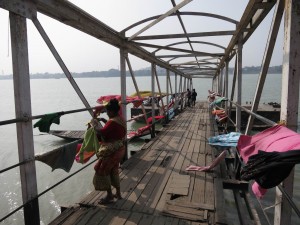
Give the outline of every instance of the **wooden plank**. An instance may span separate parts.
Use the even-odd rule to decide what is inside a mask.
[[[151,210],[149,211],[153,213],[155,206],[157,211],[161,211],[164,206],[166,198],[170,199],[170,195],[167,195],[166,191],[168,187],[168,181],[170,177],[170,176],[176,169],[176,164],[178,168],[180,164],[181,166],[180,159],[182,156],[182,154],[178,152],[179,153],[176,152],[172,161],[170,164],[169,168],[165,174],[160,181],[160,182],[165,184],[164,186],[162,185],[158,188],[157,192],[162,194],[154,196],[153,199],[152,203],[150,205]],[[171,147],[175,147],[179,150],[181,150],[183,145],[185,144],[187,133],[184,133],[181,138],[180,141],[176,142],[171,142]],[[187,125],[187,121],[183,118],[184,114],[181,114],[179,118],[178,125],[180,129]]]
[[[222,180],[218,178],[217,177],[214,181],[214,186],[215,204],[216,211],[215,214],[215,223],[223,223],[227,224],[227,222],[225,210],[225,201],[224,197]]]
[[[71,207],[67,209],[61,214],[48,224],[51,225],[61,224],[62,223],[76,211],[77,210],[73,208],[75,207]]]
[[[137,193],[135,188],[135,192],[130,197],[128,200],[131,200],[131,203],[126,203],[126,206],[123,206],[128,209],[128,206],[130,209],[130,205],[135,204],[135,202],[140,195],[141,197],[141,193],[145,191],[144,189],[146,185],[146,183],[142,184],[140,183],[137,187],[139,190]],[[161,156],[165,156],[169,158],[171,158],[169,157],[174,155],[170,153],[169,152],[167,156],[166,153],[167,152],[161,152],[164,154]],[[162,162],[163,157],[161,160],[156,162],[155,164],[156,166],[154,167],[158,167]],[[144,179],[149,179],[152,177],[147,175],[146,173],[146,178],[143,178],[142,182],[143,182],[147,181]],[[167,142],[171,136],[164,135],[166,136],[162,138],[162,141],[165,137]],[[155,169],[151,168],[149,173],[151,174],[151,170],[153,174],[154,171],[155,173]],[[159,145],[160,144],[156,144],[151,147],[158,147]],[[138,199],[139,203],[140,203],[141,199]]]
[[[189,202],[185,202],[181,201],[180,202],[176,202],[169,200],[168,201],[167,199],[166,204],[171,205],[176,205],[174,206],[178,205],[186,208],[203,209],[204,210],[215,211],[215,209],[214,205],[202,203]]]
[[[101,221],[104,217],[105,214],[100,212],[101,208],[97,207],[91,207],[93,208],[89,208],[86,214],[81,217],[78,221],[73,224],[76,225],[85,225],[90,223],[88,222],[94,221],[101,222]]]
[[[134,210],[141,210],[144,212],[149,213],[153,213],[154,210],[157,203],[155,202],[156,196],[160,196],[162,194],[158,191],[161,190],[157,187],[161,186],[165,187],[165,184],[160,181],[163,180],[163,179],[167,169],[167,167],[163,167],[162,166],[158,167],[156,172],[150,181],[147,186],[144,190],[141,196],[144,198],[139,198],[140,205],[135,205]]]
[[[167,221],[167,217],[160,215],[159,216],[155,216],[153,221],[152,224],[159,225],[164,225]]]
[[[133,212],[132,212],[130,216],[127,220],[125,224],[126,225],[135,225],[139,224],[139,222],[141,219],[143,215],[144,214]]]
[[[171,216],[188,220],[197,221],[204,221],[204,211],[202,210],[190,208],[183,207],[176,205],[170,205],[166,204],[165,209],[161,212],[164,214]]]
[[[76,212],[75,210],[74,213],[73,212],[72,217],[68,217],[63,223],[59,223],[63,225],[75,224],[76,222],[77,221],[82,217],[88,212],[86,208],[78,208],[80,207],[76,208]]]
[[[153,220],[153,216],[152,215],[144,214],[143,215],[140,221],[139,222],[140,225],[151,225]]]
[[[130,215],[130,212],[128,211],[120,211],[117,215],[112,218],[112,220],[107,224],[114,225],[121,225],[125,224]]]
[[[157,169],[165,158],[165,156],[168,154],[164,151],[163,151],[153,165],[138,184],[134,190],[129,196],[122,207],[122,209],[126,210],[130,210],[134,205],[141,205],[143,200],[147,198],[147,194],[146,196],[144,193],[142,197],[141,195],[147,186],[149,182],[154,175]]]

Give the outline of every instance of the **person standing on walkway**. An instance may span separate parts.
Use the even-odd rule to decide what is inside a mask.
[[[191,99],[192,95],[190,90],[188,88],[187,90],[187,96],[188,100],[187,105],[189,108],[191,105]]]
[[[195,105],[197,94],[197,93],[194,88],[191,95],[192,105],[192,106],[196,106]]]
[[[113,198],[122,199],[120,188],[119,169],[119,165],[124,156],[125,152],[125,147],[124,143],[126,134],[126,124],[123,118],[119,114],[120,107],[117,99],[111,99],[105,108],[106,108],[107,113],[109,120],[103,118],[99,119],[105,123],[105,125],[102,129],[97,126],[97,121],[93,121],[93,126],[97,133],[98,138],[101,138],[100,147],[96,154],[99,159],[94,167],[95,171],[93,182],[95,190],[102,191],[106,191],[107,195],[103,198],[100,199],[99,204],[107,204],[113,202]],[[115,187],[116,191],[115,196],[112,192],[111,186]]]

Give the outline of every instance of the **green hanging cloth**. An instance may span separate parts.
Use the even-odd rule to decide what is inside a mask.
[[[99,141],[97,137],[96,132],[93,127],[91,127],[85,132],[84,139],[78,154],[77,155],[76,160],[77,162],[82,163],[86,162],[87,159],[85,158],[89,158],[94,155],[99,148],[100,146]]]
[[[60,124],[60,118],[61,114],[55,113],[51,113],[53,114],[47,114],[42,117],[39,121],[34,124],[34,128],[38,127],[40,132],[47,132],[47,134],[50,130],[51,123]]]

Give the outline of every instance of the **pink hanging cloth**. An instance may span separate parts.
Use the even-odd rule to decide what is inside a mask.
[[[244,162],[247,163],[250,156],[257,154],[259,150],[267,152],[283,152],[300,149],[300,134],[293,131],[284,126],[280,125],[276,125],[263,131],[255,135],[251,136],[245,135],[241,135],[239,139],[237,144],[237,148]],[[262,188],[255,182],[252,187],[253,192],[257,197],[262,198],[266,192],[266,189]]]

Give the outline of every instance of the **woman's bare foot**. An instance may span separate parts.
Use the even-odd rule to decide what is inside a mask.
[[[109,197],[111,196],[107,196],[105,197],[100,199],[98,203],[99,204],[104,205],[109,204],[114,202],[114,196]]]
[[[119,200],[123,198],[122,197],[121,194],[114,194],[113,197]]]

